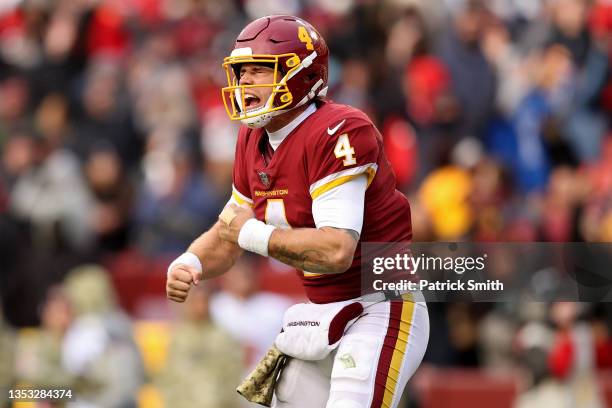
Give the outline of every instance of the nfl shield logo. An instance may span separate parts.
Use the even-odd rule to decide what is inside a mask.
[[[266,188],[269,187],[270,183],[270,181],[269,177],[266,173],[262,171],[258,171],[258,174],[261,181],[265,186]]]

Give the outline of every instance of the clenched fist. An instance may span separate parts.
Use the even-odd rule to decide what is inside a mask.
[[[166,288],[167,298],[176,302],[183,303],[186,299],[192,284],[198,285],[203,275],[195,267],[180,263],[173,266],[169,272],[167,278]]]
[[[219,235],[220,238],[234,243],[238,243],[238,238],[241,228],[249,219],[254,218],[254,213],[250,207],[242,207],[235,204],[231,204],[226,207],[219,218],[220,222]]]

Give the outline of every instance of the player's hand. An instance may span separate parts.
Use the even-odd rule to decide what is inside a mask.
[[[197,285],[201,279],[201,274],[197,269],[192,266],[181,264],[177,264],[168,272],[166,287],[167,298],[173,301],[181,303],[185,301],[187,297],[192,284]]]
[[[220,238],[234,243],[238,243],[238,238],[241,228],[249,219],[254,218],[254,213],[250,207],[242,207],[235,204],[231,204],[226,207],[219,217],[220,222],[219,235]]]

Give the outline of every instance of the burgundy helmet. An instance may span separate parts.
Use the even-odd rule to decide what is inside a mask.
[[[238,36],[231,54],[224,59],[223,66],[227,74],[228,86],[222,89],[223,102],[231,120],[240,120],[250,127],[261,127],[266,125],[272,117],[303,105],[318,96],[325,96],[327,89],[328,67],[328,48],[323,38],[312,25],[300,18],[286,15],[274,15],[260,18],[247,25]],[[274,82],[269,84],[240,85],[238,81],[241,64],[252,63],[274,67]],[[268,87],[273,89],[270,98],[257,108],[251,110],[243,109],[246,105],[245,100],[249,87]]]

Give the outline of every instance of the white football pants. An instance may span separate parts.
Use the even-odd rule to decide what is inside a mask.
[[[396,408],[398,404],[405,386],[420,364],[425,353],[429,337],[429,318],[426,304],[422,302],[395,300],[366,305],[363,315],[350,327],[341,340],[337,349],[324,359],[319,361],[307,361],[291,359],[283,371],[275,391],[274,408]]]

